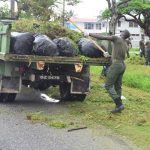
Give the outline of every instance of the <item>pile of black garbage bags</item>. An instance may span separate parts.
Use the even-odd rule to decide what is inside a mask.
[[[10,48],[10,52],[14,54],[23,55],[30,55],[49,56],[58,56],[73,57],[78,55],[82,55],[87,56],[93,58],[102,57],[103,55],[103,54],[90,40],[86,38],[82,38],[76,43],[78,48],[75,48],[75,47],[71,41],[67,38],[65,37],[53,39],[54,40],[51,39],[47,36],[42,34],[24,33],[12,32],[11,35]]]

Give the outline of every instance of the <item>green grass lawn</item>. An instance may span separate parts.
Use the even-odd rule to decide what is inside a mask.
[[[127,69],[124,76],[123,81],[123,94],[127,99],[122,102],[125,104],[126,108],[120,115],[111,115],[107,113],[106,114],[106,110],[111,108],[113,105],[105,93],[105,91],[101,91],[102,89],[100,88],[98,94],[102,95],[103,95],[103,97],[99,99],[100,108],[98,117],[95,121],[100,120],[101,123],[111,128],[117,132],[130,138],[138,145],[140,146],[141,145],[145,146],[145,149],[148,150],[150,149],[150,109],[149,111],[150,103],[150,99],[149,101],[150,95],[150,68],[146,66],[136,65],[127,64]],[[96,80],[95,75],[99,73],[96,73],[97,68],[92,68],[93,76],[93,80]],[[95,91],[98,89],[97,85],[94,85]],[[90,97],[95,97],[94,95],[90,94]],[[99,82],[103,82],[101,79]]]
[[[86,126],[90,128],[97,128],[102,125],[121,135],[126,136],[129,140],[133,141],[137,146],[138,144],[139,149],[150,150],[150,67],[148,66],[139,65],[131,64],[127,63],[127,68],[123,80],[123,94],[127,99],[122,101],[125,105],[125,110],[121,113],[116,115],[110,114],[110,110],[114,108],[114,104],[105,89],[101,86],[104,82],[105,79],[100,77],[100,74],[102,67],[91,67],[91,84],[92,86],[91,91],[84,102],[70,102],[62,104],[67,108],[68,112],[61,112],[61,111],[56,114],[52,115],[45,114],[44,112],[40,113],[34,113],[30,114],[32,119],[32,120],[46,122],[48,125],[59,128],[73,127],[77,127]]]

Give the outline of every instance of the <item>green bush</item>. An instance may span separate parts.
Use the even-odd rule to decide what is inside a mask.
[[[130,51],[134,52],[138,52],[139,50],[139,48],[131,48]]]
[[[124,81],[125,85],[130,86],[128,87],[136,88],[149,92],[150,90],[150,85],[149,87],[150,83],[150,75],[146,75],[141,73],[137,74],[139,73],[136,74],[132,72],[130,73],[126,73],[126,75],[124,77]]]
[[[129,56],[131,57],[127,59],[126,62],[130,64],[143,65],[145,64],[145,58],[144,57],[136,56]]]
[[[45,34],[52,39],[62,37],[67,37],[73,41],[76,42],[82,37],[82,34],[81,34],[77,32],[66,28],[61,26],[59,23],[60,22],[46,22],[37,20],[29,19],[20,19],[22,20],[15,21],[12,26],[12,31],[21,32],[27,32],[40,33]],[[33,28],[33,24],[37,24],[41,26],[38,28]]]
[[[150,68],[147,66],[139,65],[135,65],[127,64],[127,69],[124,75],[123,80],[123,81],[125,85],[133,88],[137,88],[142,90],[147,91],[149,92],[150,90]]]

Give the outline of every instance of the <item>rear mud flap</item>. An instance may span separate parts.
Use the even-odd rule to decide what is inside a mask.
[[[22,85],[21,81],[21,77],[10,77],[0,76],[0,93],[19,93],[21,90],[21,85]]]
[[[81,79],[76,78],[72,78],[71,85],[71,93],[74,94],[87,94],[90,90],[90,82],[89,78],[81,78],[83,79],[79,78]]]

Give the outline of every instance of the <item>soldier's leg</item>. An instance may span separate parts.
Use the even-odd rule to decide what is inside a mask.
[[[105,87],[112,99],[114,100],[119,97],[115,89],[115,84],[119,74],[120,74],[120,71],[117,64],[112,64],[109,68],[106,79]]]
[[[145,51],[145,65],[148,65],[148,53],[146,48]]]
[[[122,70],[121,68],[122,71],[118,77],[115,84],[115,89],[120,98],[121,98],[122,92],[122,81],[123,75],[125,71],[125,67],[126,69],[125,64],[122,64]]]
[[[105,87],[108,92],[114,101],[114,102],[116,105],[115,109],[110,112],[114,113],[118,113],[121,112],[124,108],[124,106],[122,104],[121,98],[116,91],[115,86],[116,83],[118,78],[122,72],[119,71],[122,71],[122,64],[112,64],[110,67],[107,75]]]
[[[149,66],[150,64],[150,49],[148,48],[147,52],[147,56],[148,58],[147,57],[148,63]]]

